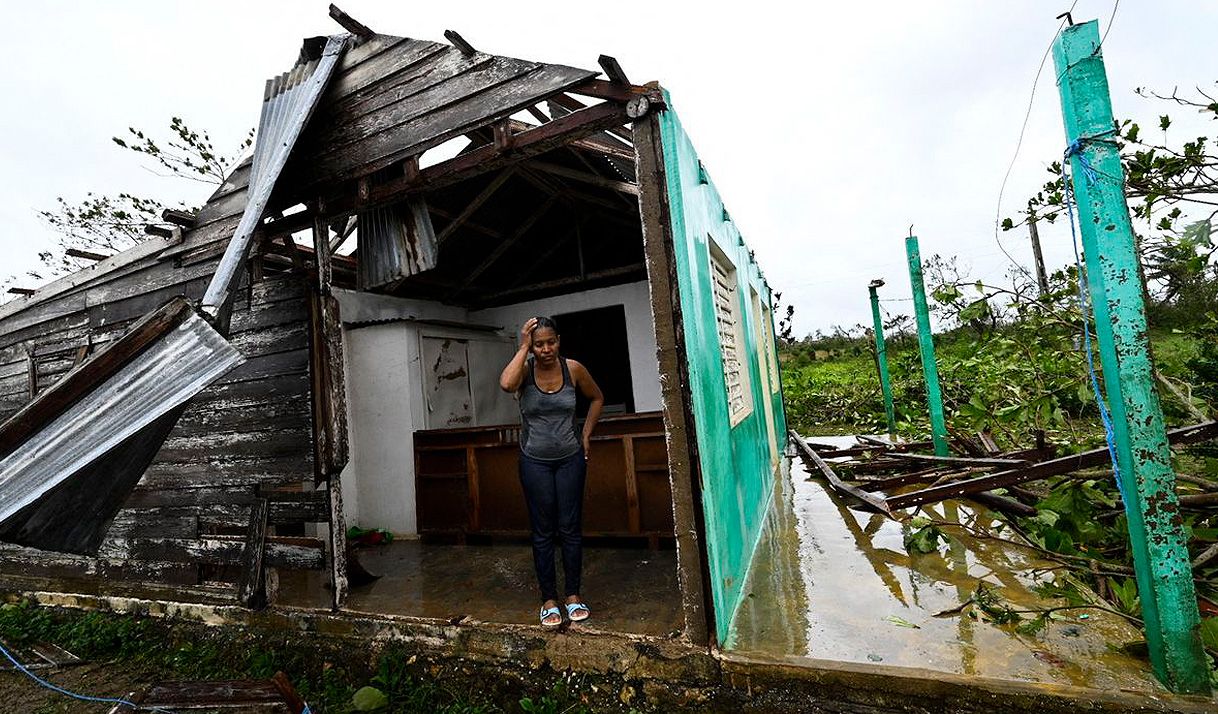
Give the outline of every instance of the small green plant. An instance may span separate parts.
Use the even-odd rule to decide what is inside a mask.
[[[950,539],[938,526],[932,523],[927,519],[919,517],[911,520],[903,538],[904,546],[909,553],[930,553],[937,552],[941,541],[946,542]]]

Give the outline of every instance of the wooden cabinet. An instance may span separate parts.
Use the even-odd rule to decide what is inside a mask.
[[[421,534],[446,534],[461,537],[470,534],[525,536],[529,533],[528,515],[518,476],[519,425],[505,425],[470,428],[422,430],[414,433],[418,528]],[[673,536],[672,502],[662,417],[658,412],[602,417],[592,439],[592,449],[585,490],[583,523],[586,536],[643,536],[655,545],[659,538]]]

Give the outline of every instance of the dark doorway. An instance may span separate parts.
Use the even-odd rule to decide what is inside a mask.
[[[561,353],[582,363],[597,382],[605,396],[605,413],[634,413],[634,405],[624,307],[617,305],[608,307],[554,315],[561,335]],[[580,394],[577,403],[577,414],[581,417],[586,414],[588,403]]]

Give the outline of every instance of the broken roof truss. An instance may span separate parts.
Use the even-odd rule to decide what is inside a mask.
[[[361,247],[371,268],[359,280],[367,287],[379,287],[434,267],[438,245],[469,217],[457,215],[437,235],[419,196],[489,172],[511,173],[518,163],[567,145],[602,154],[610,174],[540,164],[524,172],[533,183],[553,190],[553,180],[584,182],[628,194],[638,193],[632,181],[634,153],[622,126],[664,103],[659,88],[630,85],[613,58],[600,58],[609,81],[595,79],[597,72],[483,54],[455,33],[445,33],[453,45],[377,35],[332,7],[332,15],[355,34],[307,40],[294,69],[268,81],[252,164],[233,173],[249,170],[246,206],[198,308],[176,297],[39,395],[0,427],[0,540],[46,549],[85,554],[95,552],[109,524],[193,396],[245,359],[224,337],[235,290],[257,236],[270,237],[358,214],[366,225]],[[472,141],[459,155],[429,166],[419,164],[423,152],[463,135]],[[320,246],[314,257],[328,271],[332,246]],[[162,258],[194,247],[188,241],[163,249]],[[283,217],[283,210],[299,202],[306,210]],[[527,110],[539,124],[512,117]]]

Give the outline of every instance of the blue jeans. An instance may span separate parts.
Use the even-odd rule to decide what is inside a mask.
[[[571,457],[558,461],[545,461],[534,459],[521,452],[519,459],[519,472],[530,518],[532,547],[535,569],[543,600],[558,600],[554,559],[555,541],[560,541],[564,573],[565,594],[569,596],[580,593],[582,561],[582,507],[587,463],[582,449]]]

